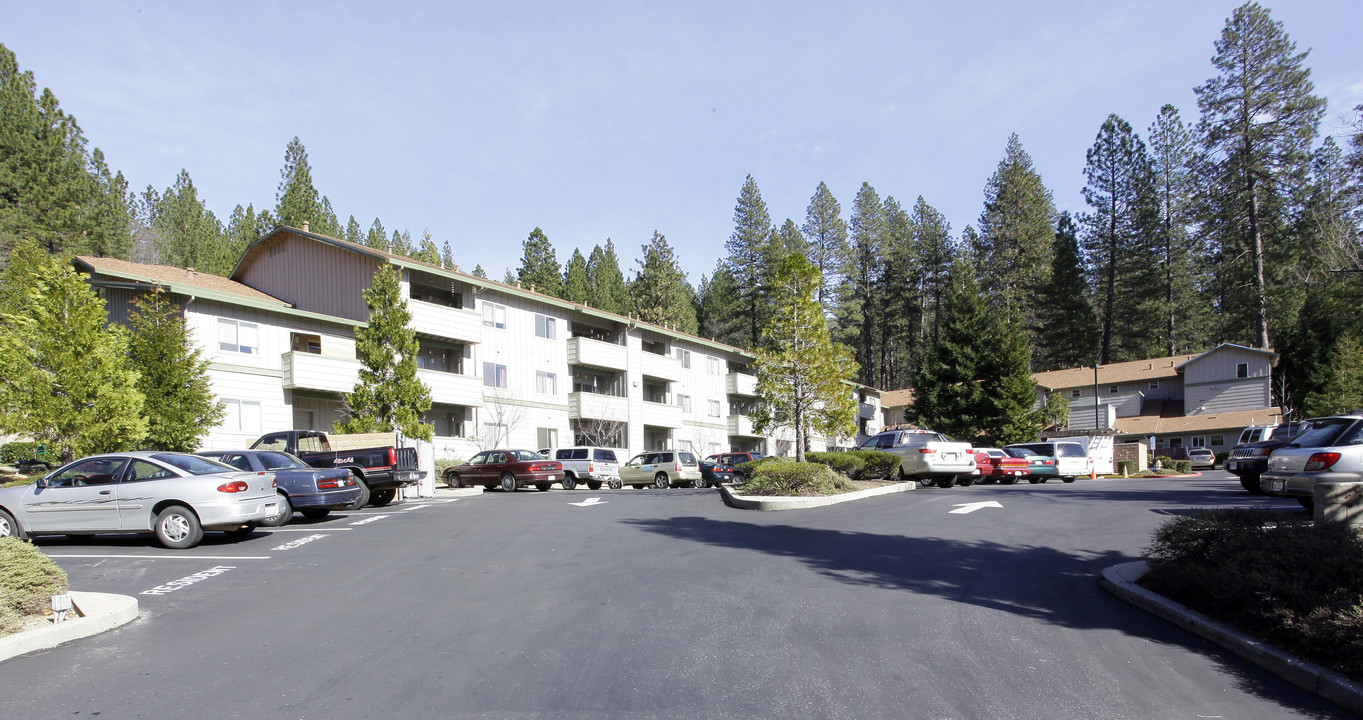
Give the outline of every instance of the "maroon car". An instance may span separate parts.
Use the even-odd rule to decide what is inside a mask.
[[[510,449],[484,450],[471,458],[466,464],[451,466],[445,470],[443,476],[448,486],[457,488],[481,485],[490,490],[499,486],[505,491],[513,492],[519,487],[532,485],[541,491],[546,491],[564,477],[561,463],[545,459],[542,455],[530,450]]]

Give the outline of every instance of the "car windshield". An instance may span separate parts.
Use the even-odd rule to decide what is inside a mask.
[[[265,470],[294,469],[309,468],[309,466],[298,458],[290,454],[282,452],[264,452],[259,455],[259,459]]]
[[[1025,458],[1033,454],[1022,448],[1011,447],[1003,449],[1008,456],[1019,458]]]
[[[1055,456],[1055,447],[1051,444],[1044,444],[1025,445],[1013,446],[1017,449],[1021,449],[1025,450],[1030,454],[1051,457]]]
[[[1311,421],[1311,428],[1294,438],[1289,445],[1299,447],[1326,447],[1331,445],[1343,430],[1355,422],[1354,418],[1324,418]]]
[[[204,475],[237,470],[232,467],[217,460],[193,455],[175,454],[160,454],[151,456],[156,460],[184,471],[192,475]]]

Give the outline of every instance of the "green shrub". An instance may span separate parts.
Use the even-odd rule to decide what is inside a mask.
[[[1174,461],[1172,458],[1165,456],[1156,456],[1151,461],[1150,468],[1171,469],[1173,466]]]
[[[855,480],[861,478],[864,471],[865,460],[854,452],[812,452],[806,454],[806,460],[815,463],[822,463],[834,471]]]
[[[848,480],[822,463],[800,462],[782,458],[756,463],[754,475],[742,488],[742,493],[746,495],[785,496],[798,496],[832,494],[854,489]]]
[[[902,458],[897,454],[881,450],[854,450],[850,454],[860,456],[864,463],[864,477],[868,478],[891,479],[897,474]]]
[[[742,463],[734,466],[744,477],[751,477],[759,466],[766,463],[783,461],[789,459],[769,456],[755,460]]]
[[[1215,452],[1215,464],[1219,466],[1224,466],[1225,462],[1229,457],[1229,452]]]
[[[1192,471],[1192,460],[1177,460],[1173,462],[1173,468],[1176,473],[1183,474],[1190,474]]]
[[[8,635],[21,630],[28,615],[38,614],[50,606],[50,596],[66,591],[67,586],[67,576],[61,569],[31,543],[11,537],[0,537],[0,635]]]
[[[57,460],[55,456],[47,452],[44,446],[44,452],[37,452],[39,444],[34,442],[24,441],[16,441],[0,445],[0,464],[12,465],[22,460],[39,459],[55,465]]]
[[[1117,474],[1133,475],[1139,471],[1138,466],[1138,462],[1134,460],[1121,460],[1116,463],[1116,467],[1115,469]]]
[[[1177,517],[1157,529],[1145,554],[1150,570],[1139,582],[1142,586],[1309,660],[1331,667],[1357,681],[1363,680],[1363,535],[1345,523],[1313,523],[1307,516],[1266,509],[1242,510],[1212,510],[1193,517]]]

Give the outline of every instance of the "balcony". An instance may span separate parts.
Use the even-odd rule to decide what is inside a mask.
[[[680,382],[682,375],[681,361],[674,357],[645,351],[641,353],[641,371],[642,375],[672,382]]]
[[[568,394],[569,402],[569,417],[573,419],[595,419],[628,422],[629,418],[628,398],[584,392],[573,392]]]
[[[357,382],[360,363],[356,360],[331,357],[305,352],[291,351],[282,355],[283,388],[288,390],[301,389],[343,393],[352,392]]]
[[[728,433],[731,436],[756,437],[764,437],[755,431],[751,417],[746,415],[731,415],[727,417]]]
[[[483,402],[483,389],[482,378],[441,371],[419,369],[416,377],[430,388],[432,401],[439,404],[460,405],[479,408]]]
[[[875,406],[868,403],[859,403],[859,408],[858,419],[874,419],[877,415]]]
[[[756,397],[756,392],[757,378],[753,375],[738,373],[730,373],[726,375],[726,390],[728,394],[750,397]]]
[[[681,428],[683,424],[683,415],[682,408],[676,405],[644,401],[642,405],[642,421],[645,425],[670,428]]]
[[[472,311],[416,300],[408,301],[408,308],[412,316],[412,328],[419,334],[435,337],[451,339],[466,343],[477,343],[481,342],[482,326],[481,315]]]
[[[567,343],[568,355],[568,364],[573,365],[580,365],[603,369],[623,371],[628,368],[626,347],[585,337],[574,337],[569,339]]]

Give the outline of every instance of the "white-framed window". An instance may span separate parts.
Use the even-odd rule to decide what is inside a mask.
[[[260,401],[255,401],[232,399],[223,399],[226,413],[222,427],[225,431],[240,432],[255,435],[263,434],[262,425],[262,411]]]
[[[485,301],[482,305],[483,322],[484,326],[502,329],[506,329],[506,307],[499,304]]]
[[[714,375],[720,374],[721,367],[719,358],[707,356],[707,374]]]
[[[1192,436],[1191,441],[1191,447],[1207,447],[1206,438],[1205,436]]]
[[[536,448],[554,448],[558,446],[558,431],[554,428],[537,428],[537,443]]]
[[[535,333],[537,337],[552,340],[556,339],[556,319],[545,315],[535,314]]]
[[[719,417],[721,410],[721,403],[717,400],[707,400],[707,413],[709,417]]]
[[[483,362],[483,383],[485,387],[507,388],[507,366],[489,362]]]
[[[691,413],[691,397],[688,395],[679,395],[676,396],[677,400],[677,405],[681,408],[684,413]]]
[[[483,422],[483,442],[485,446],[490,448],[501,444],[507,440],[506,426],[502,424],[487,422]]]
[[[691,353],[688,349],[678,348],[676,350],[676,356],[681,362],[682,368],[691,368]]]
[[[536,392],[545,395],[557,395],[557,386],[556,373],[552,373],[543,371],[536,371]],[[547,447],[544,444],[540,447]]]
[[[1077,398],[1081,397],[1082,392],[1080,390],[1076,389],[1071,391],[1071,397],[1073,398]]]
[[[1154,390],[1159,389],[1159,381],[1151,381],[1149,384],[1149,389]]]
[[[1240,379],[1249,378],[1248,363],[1237,363],[1236,368],[1236,378]]]
[[[255,323],[240,321],[224,318],[218,318],[218,339],[219,349],[224,351],[255,355],[259,353],[259,326]]]

